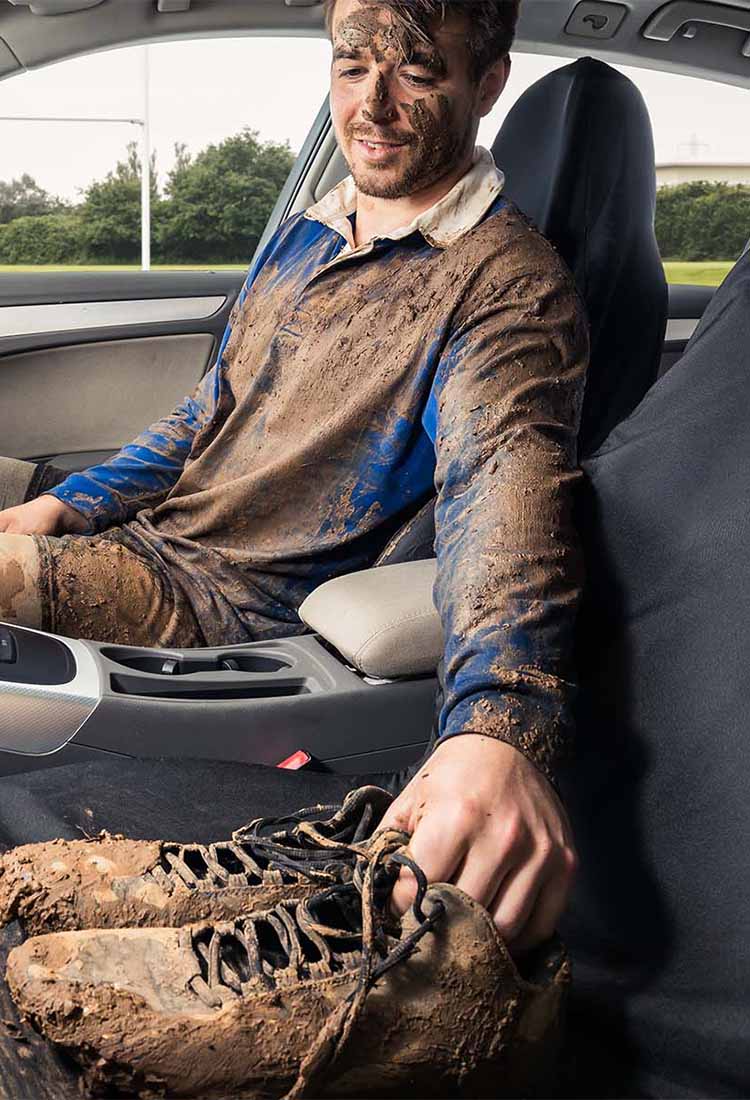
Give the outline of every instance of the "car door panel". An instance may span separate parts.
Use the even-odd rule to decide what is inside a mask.
[[[208,365],[217,342],[211,333],[107,341],[20,353],[0,359],[0,386],[3,397],[0,406],[0,436],[6,457],[56,460],[58,456],[67,455],[67,463],[82,469],[128,442],[159,416],[167,414],[196,385]]]
[[[669,288],[669,313],[664,345],[659,372],[659,378],[673,367],[683,355],[686,346],[698,325],[716,290],[713,286],[671,284]]]
[[[174,272],[37,273],[0,276],[0,453],[10,457],[51,461],[67,469],[81,469],[104,459],[166,413],[193,388],[211,364],[245,272]]]

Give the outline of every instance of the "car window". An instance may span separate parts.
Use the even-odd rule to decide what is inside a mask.
[[[152,166],[149,239],[152,266],[170,268],[246,268],[294,159],[327,92],[330,47],[316,38],[245,38],[192,40],[118,49],[60,63],[0,82],[0,271],[140,267],[143,258],[141,164],[146,126]]]
[[[750,235],[750,129],[747,125],[750,95],[748,90],[714,82],[643,69],[615,66],[638,86],[646,101],[654,128],[657,181],[656,234],[669,283],[718,285],[741,253]],[[479,134],[481,143],[490,147],[507,113],[523,92],[540,77],[570,62],[570,58],[516,54],[508,87],[490,116],[483,121]]]

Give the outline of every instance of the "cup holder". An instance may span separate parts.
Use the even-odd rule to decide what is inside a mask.
[[[186,656],[176,657],[163,653],[145,653],[123,648],[106,647],[101,650],[102,655],[111,661],[131,670],[163,676],[182,676],[192,674],[206,674],[232,672],[255,674],[273,674],[292,667],[290,663],[280,658],[244,653],[225,653],[212,658]]]
[[[284,671],[293,669],[293,661],[279,657],[248,652],[226,652],[211,656],[190,652],[178,654],[121,647],[105,647],[100,650],[102,656],[119,667],[108,675],[113,693],[124,695],[179,700],[235,700],[267,699],[308,694],[310,689],[304,677],[283,675]]]

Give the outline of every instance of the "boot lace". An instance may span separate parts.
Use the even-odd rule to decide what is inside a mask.
[[[428,886],[424,873],[402,849],[408,838],[400,832],[385,830],[368,845],[354,841],[347,849],[360,860],[354,881],[333,886],[304,901],[284,903],[269,911],[226,923],[193,927],[192,944],[201,972],[190,983],[197,996],[209,1007],[217,1008],[238,996],[277,988],[346,971],[358,973],[356,986],[331,1016],[300,1066],[297,1080],[284,1100],[295,1100],[312,1095],[321,1078],[340,1055],[362,1011],[369,991],[384,974],[410,957],[420,941],[442,918],[445,909],[440,899],[431,899],[431,912],[422,910]],[[415,875],[418,890],[412,908],[417,923],[414,931],[402,938],[388,911],[388,900],[401,866],[408,867]]]
[[[372,829],[375,811],[370,802],[364,801],[361,810],[353,814],[339,805],[317,805],[285,817],[259,818],[235,831],[229,841],[211,844],[162,844],[159,861],[147,874],[169,895],[179,888],[197,889],[256,886],[260,884],[293,884],[300,876],[321,886],[350,875],[354,857],[350,846],[358,844]],[[308,833],[299,831],[301,824],[313,826]],[[319,821],[320,817],[330,817],[329,821]]]

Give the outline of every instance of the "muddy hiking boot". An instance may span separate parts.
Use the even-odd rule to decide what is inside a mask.
[[[230,841],[205,845],[133,840],[104,834],[92,839],[72,841],[60,840],[17,847],[0,857],[0,925],[19,918],[29,934],[63,930],[136,926],[175,926],[206,919],[229,919],[250,909],[266,909],[289,897],[296,898],[351,878],[355,857],[349,845],[371,836],[393,798],[377,787],[364,787],[351,792],[341,806],[315,806],[284,818],[257,819],[234,833]]]
[[[559,941],[540,949],[523,978],[508,954],[487,911],[454,886],[430,885],[404,849],[405,835],[388,829],[360,848],[362,863],[350,882],[330,887],[308,898],[236,919],[172,929],[100,930],[56,933],[33,938],[11,952],[6,976],[19,1009],[49,1039],[63,1047],[84,1069],[83,1083],[97,1095],[264,1098],[400,1096],[521,1096],[544,1087],[555,1067],[561,1006],[570,973]],[[399,922],[390,915],[389,894],[401,866],[411,867],[418,884],[415,904]]]

